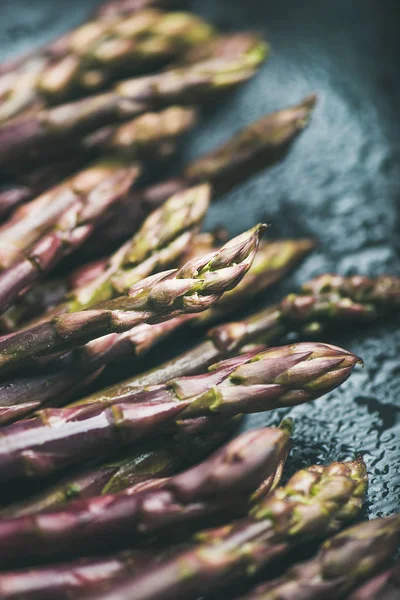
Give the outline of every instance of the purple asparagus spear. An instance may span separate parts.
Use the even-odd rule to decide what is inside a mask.
[[[268,428],[246,432],[215,452],[203,462],[182,473],[169,478],[156,480],[148,487],[138,491],[136,486],[127,489],[120,493],[73,502],[69,506],[41,514],[0,520],[0,565],[11,564],[66,555],[74,556],[85,551],[98,551],[109,546],[131,546],[141,539],[201,522],[205,518],[240,511],[247,503],[249,494],[256,490],[263,480],[269,477],[271,482],[283,456],[287,455],[292,423],[286,423],[280,428]]]
[[[163,385],[156,385],[143,390],[125,388],[119,396],[61,409],[45,409],[38,412],[36,418],[18,422],[2,429],[0,440],[0,481],[21,477],[41,477],[74,464],[85,458],[104,455],[168,427],[175,421],[215,415],[231,415],[256,412],[300,404],[317,398],[344,382],[360,359],[351,353],[331,345],[310,343],[268,349],[260,354],[245,354],[220,362],[203,375],[173,379]]]

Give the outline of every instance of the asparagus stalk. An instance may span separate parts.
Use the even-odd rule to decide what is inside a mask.
[[[51,279],[40,283],[33,288],[15,305],[6,311],[0,318],[0,332],[10,333],[20,329],[25,324],[32,325],[37,317],[49,311],[64,301],[71,290],[85,286],[104,273],[108,263],[108,258],[101,258],[76,268],[65,277]],[[185,253],[177,266],[183,266],[188,260],[216,250],[230,238],[225,230],[218,230],[214,233],[199,233],[194,236],[191,245],[185,249]],[[262,243],[258,251],[262,251]]]
[[[205,458],[209,453],[228,440],[237,428],[241,418],[237,416],[233,419],[199,419],[177,423],[168,437],[164,436],[155,441],[142,444],[128,455],[123,458],[87,468],[65,478],[60,482],[48,489],[41,491],[37,495],[7,507],[0,512],[0,517],[13,517],[30,515],[63,506],[74,500],[91,498],[91,497],[118,493],[143,481],[169,476]]]
[[[197,103],[233,89],[253,76],[265,58],[266,46],[262,41],[249,53],[230,59],[221,59],[215,58],[176,68],[149,76],[127,80],[117,84],[110,91],[56,107],[42,110],[13,121],[0,127],[0,165],[9,165],[16,161],[28,160],[33,157],[37,160],[44,155],[48,155],[61,141],[65,144],[100,127],[110,124],[118,120],[131,118],[149,110],[154,106],[178,103]]]
[[[158,323],[183,313],[201,312],[218,301],[224,292],[238,284],[250,267],[256,253],[260,237],[265,229],[265,225],[258,225],[250,230],[231,240],[218,251],[190,261],[181,269],[167,271],[148,277],[127,290],[125,295],[102,303],[91,309],[57,316],[51,320],[0,341],[0,368],[2,372],[14,369],[30,356],[48,355],[75,347],[110,333],[122,333],[141,323]]]
[[[107,588],[109,584],[133,573],[137,573],[146,566],[152,563],[155,559],[153,552],[141,550],[129,550],[108,557],[93,559],[82,559],[69,563],[52,565],[9,572],[0,572],[0,599],[5,600],[61,600],[71,600],[79,596],[93,591],[97,592]]]
[[[90,239],[85,250],[89,256],[98,255],[99,250],[104,251],[104,245],[115,245],[128,237],[139,225],[143,215],[159,206],[174,193],[188,186],[207,181],[213,188],[213,200],[230,190],[236,185],[242,183],[260,170],[274,164],[284,157],[291,145],[307,124],[316,102],[316,95],[310,95],[299,104],[267,115],[243,128],[224,144],[190,163],[177,178],[169,179],[159,184],[152,185],[141,191],[127,195],[119,212],[107,226],[101,229],[102,247],[96,247],[96,241]]]
[[[265,478],[273,476],[282,459],[287,454],[291,429],[290,425],[281,428],[267,428],[246,432],[216,451],[203,462],[180,474],[161,480],[146,490],[138,492],[136,487],[129,488],[121,492],[74,502],[68,507],[35,515],[0,520],[0,560],[3,565],[67,555],[100,550],[111,545],[131,546],[140,539],[197,523],[202,519],[215,515],[222,515],[222,511],[235,511],[245,505],[249,495],[255,490]]]
[[[398,561],[392,568],[374,577],[368,581],[349,596],[348,600],[395,600],[399,597],[400,585],[400,562]]]
[[[345,597],[348,592],[385,564],[393,555],[400,540],[400,515],[394,515],[390,517],[372,520],[349,528],[325,542],[318,553],[313,559],[296,565],[279,578],[273,580],[244,596],[243,600],[312,600],[334,600]]]
[[[249,579],[274,560],[300,545],[311,540],[324,538],[336,531],[358,514],[364,497],[367,484],[366,470],[363,461],[333,463],[328,466],[313,466],[296,473],[285,486],[280,488],[253,508],[250,515],[222,531],[219,527],[215,532],[207,531],[196,546],[177,553],[135,577],[126,579],[120,584],[115,584],[110,590],[96,596],[97,600],[191,600],[222,589],[239,581]]]
[[[3,427],[0,439],[0,481],[21,477],[40,477],[74,464],[85,458],[98,457],[164,429],[176,420],[184,420],[205,416],[222,415],[231,416],[241,413],[251,413],[300,404],[317,398],[338,386],[348,378],[359,359],[353,354],[334,346],[314,342],[270,349],[260,354],[248,353],[220,362],[202,375],[174,379],[163,385],[154,385],[142,391],[138,388],[121,390],[121,395],[60,409],[45,409],[38,412],[35,418]]]
[[[111,208],[124,196],[138,175],[138,169],[134,168],[124,169],[109,177],[92,189],[82,197],[79,193],[71,188],[66,187],[61,191],[58,199],[64,210],[59,215],[47,231],[29,248],[25,250],[20,258],[16,258],[14,262],[0,274],[0,309],[5,310],[17,299],[19,295],[25,293],[39,280],[58,263],[72,252],[88,238]],[[6,260],[11,260],[20,251],[15,238],[8,247],[4,247]],[[11,230],[19,229],[23,232],[26,224],[22,222],[16,224]],[[47,222],[52,221],[47,217]],[[51,211],[51,206],[48,215]]]

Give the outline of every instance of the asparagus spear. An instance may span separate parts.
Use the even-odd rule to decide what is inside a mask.
[[[154,385],[142,391],[138,388],[121,390],[121,395],[60,409],[45,409],[38,412],[35,418],[3,427],[0,439],[0,481],[21,477],[41,477],[87,458],[103,455],[163,429],[175,421],[220,414],[230,416],[241,413],[251,413],[300,404],[319,397],[343,383],[359,360],[356,356],[337,347],[318,343],[308,343],[269,349],[261,354],[248,353],[220,362],[202,375],[174,379],[163,385]]]
[[[262,291],[267,289],[286,275],[315,247],[315,241],[308,239],[289,239],[261,244],[252,266],[244,279],[232,292],[227,292],[217,305],[197,316],[194,322],[201,324],[223,319],[226,315],[235,310],[238,306],[245,306],[246,302]]]
[[[61,141],[65,144],[100,127],[107,125],[121,119],[129,119],[156,106],[177,103],[196,103],[230,90],[251,78],[262,63],[266,54],[266,45],[261,41],[251,52],[232,59],[212,59],[176,68],[152,75],[123,81],[114,86],[110,91],[56,107],[42,110],[13,121],[0,127],[0,165],[9,165],[16,161],[28,160],[33,157],[37,160],[44,155],[48,155]]]
[[[220,527],[214,532],[208,530],[197,545],[174,555],[140,574],[116,584],[108,591],[96,595],[97,600],[193,600],[242,580],[249,579],[271,562],[299,545],[314,539],[320,539],[336,531],[358,514],[365,494],[367,482],[365,464],[361,460],[347,463],[333,463],[328,466],[313,466],[296,473],[285,486],[280,488],[253,508],[250,516],[221,531]]]
[[[349,528],[326,541],[313,559],[296,565],[279,578],[273,580],[244,596],[242,600],[321,600],[334,600],[338,598],[344,598],[347,593],[370,575],[375,572],[392,557],[400,540],[400,515],[392,515],[391,517],[372,520]]]
[[[201,519],[231,511],[246,505],[249,496],[265,478],[273,476],[281,461],[288,451],[291,429],[289,424],[281,428],[267,428],[246,432],[216,451],[203,462],[180,474],[159,481],[146,490],[138,492],[134,486],[121,492],[74,502],[70,506],[39,514],[0,520],[0,560],[3,565],[67,555],[100,550],[111,545],[131,546],[144,537],[162,533],[198,523]]]
[[[97,465],[88,470],[87,466],[76,473],[65,478],[60,482],[48,489],[41,491],[37,495],[7,507],[0,512],[1,517],[25,516],[57,508],[78,499],[85,499],[101,495],[118,493],[143,481],[169,476],[205,458],[210,452],[229,439],[237,428],[241,418],[236,416],[234,419],[218,419],[212,420],[203,418],[177,423],[168,437],[164,436],[155,441],[144,443],[122,458]]]
[[[399,597],[400,589],[400,562],[398,561],[392,568],[374,577],[355,591],[349,596],[348,600],[395,600]]]
[[[97,255],[107,244],[111,246],[127,238],[139,225],[143,215],[161,205],[168,197],[187,186],[206,181],[213,187],[213,200],[239,184],[245,181],[260,170],[274,164],[283,157],[291,145],[307,124],[316,102],[316,95],[310,95],[299,104],[267,115],[243,128],[224,144],[190,163],[177,178],[173,178],[128,195],[122,204],[119,212],[107,226],[101,229],[102,248],[96,247],[96,240],[89,240],[84,251],[90,256]]]
[[[139,572],[155,560],[153,552],[141,550],[129,550],[108,557],[93,559],[82,559],[69,563],[52,565],[9,572],[0,572],[0,599],[5,600],[69,600],[92,591],[100,591],[108,586],[112,582],[117,581],[124,576]]]
[[[66,187],[62,190],[58,199],[63,207],[62,212],[51,226],[31,247],[24,251],[21,258],[16,258],[14,262],[0,274],[0,309],[5,310],[17,299],[19,295],[25,293],[39,280],[59,262],[83,243],[91,234],[105,215],[125,194],[138,176],[138,169],[134,168],[124,169],[109,177],[82,196],[71,188]],[[4,246],[6,260],[11,260],[20,250],[17,246],[17,240],[13,240],[9,247]],[[24,223],[17,223],[14,229],[25,230]],[[47,217],[52,212],[50,207]]]
[[[250,230],[231,240],[218,251],[188,262],[184,267],[150,276],[128,289],[125,295],[102,303],[91,309],[57,316],[51,320],[0,341],[0,368],[3,372],[18,367],[28,356],[48,355],[78,346],[113,332],[122,333],[141,323],[157,323],[183,313],[201,312],[218,301],[224,292],[238,284],[250,267],[256,253],[260,237],[265,229],[265,225],[258,225]]]
[[[108,263],[108,258],[101,258],[78,267],[64,277],[54,278],[40,283],[30,290],[20,301],[5,312],[0,318],[0,332],[10,333],[19,329],[25,324],[32,325],[35,319],[64,301],[71,290],[87,285],[103,273]],[[230,238],[225,230],[218,230],[214,233],[199,233],[195,235],[190,246],[186,248],[185,254],[179,262],[180,267],[189,260],[203,254],[216,250]],[[261,244],[259,252],[263,249]]]

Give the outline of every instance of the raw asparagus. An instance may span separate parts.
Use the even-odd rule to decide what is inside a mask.
[[[105,558],[100,557],[96,559],[82,559],[72,562],[14,571],[0,573],[0,600],[71,600],[83,594],[94,591],[98,592],[108,588],[110,582],[118,581],[121,577],[137,573],[156,559],[152,551],[136,550],[125,551]]]
[[[348,600],[398,600],[400,593],[400,562],[398,561],[392,568],[374,577],[351,594],[348,598]]]
[[[321,331],[330,325],[334,326],[342,321],[361,322],[382,318],[398,307],[400,300],[400,278],[393,276],[384,276],[373,279],[357,276],[357,278],[343,278],[336,275],[324,275],[303,285],[305,291],[315,289],[315,295],[291,295],[284,299],[281,304],[261,311],[241,321],[220,325],[208,331],[207,339],[188,351],[158,366],[154,369],[94,393],[80,402],[83,403],[96,402],[100,400],[107,402],[116,397],[123,397],[139,387],[164,383],[170,379],[200,372],[216,361],[226,357],[250,344],[275,343],[283,338],[290,331]],[[337,282],[341,281],[343,288],[347,295],[333,297],[329,290],[327,294],[318,292],[321,281],[329,282],[332,278]],[[169,322],[170,329],[177,328],[192,318],[189,314]],[[149,344],[152,337],[152,326],[143,326],[142,333]],[[288,297],[293,310],[288,311]],[[307,310],[310,306],[315,308],[315,312]],[[303,300],[306,310],[302,313]],[[321,319],[316,327],[316,318]]]
[[[109,494],[114,494],[143,481],[169,476],[205,458],[210,452],[229,439],[236,430],[241,420],[239,416],[232,419],[219,419],[211,420],[203,418],[177,423],[171,435],[161,437],[157,440],[143,444],[127,457],[84,469],[64,479],[49,489],[45,489],[35,496],[11,505],[0,511],[0,517],[12,517],[29,515],[60,507],[74,500]]]
[[[0,166],[11,166],[13,162],[34,159],[38,161],[40,157],[48,155],[59,143],[68,144],[78,137],[119,120],[132,118],[157,106],[178,103],[195,104],[233,89],[253,76],[264,60],[266,53],[266,44],[261,42],[251,52],[232,59],[212,59],[176,68],[149,76],[127,80],[117,84],[110,91],[56,107],[42,110],[2,125],[0,129]]]
[[[131,546],[141,539],[196,524],[214,515],[233,514],[247,504],[249,494],[255,491],[265,478],[273,476],[281,461],[282,455],[286,457],[290,440],[291,424],[280,428],[268,428],[250,431],[242,434],[215,452],[203,462],[180,474],[159,480],[148,489],[140,492],[135,486],[118,493],[76,501],[70,505],[51,512],[0,520],[0,561],[2,565],[54,558],[56,556],[75,555],[84,552],[97,551],[112,546]]]
[[[101,184],[119,175],[130,174],[133,170],[137,177],[141,173],[138,165],[117,160],[101,160],[85,168],[75,175],[18,209],[7,222],[0,227],[0,267],[4,269],[12,265],[23,256],[24,250],[28,250],[34,243],[39,241],[52,227],[57,226],[59,222],[61,228],[63,215],[81,198],[82,205],[86,197]]]
[[[0,244],[4,244],[0,251],[5,261],[11,262],[10,266],[0,273],[0,310],[5,310],[17,299],[19,295],[25,293],[39,280],[58,263],[86,240],[96,228],[106,214],[127,192],[138,176],[138,169],[134,167],[122,169],[102,181],[96,186],[83,195],[71,187],[66,186],[60,192],[54,207],[50,207],[46,215],[42,215],[43,219],[49,227],[30,247],[22,251],[18,246],[18,238],[12,239],[7,246],[7,239],[1,237]],[[21,234],[27,229],[31,229],[32,238],[40,232],[40,226],[36,228],[33,219],[29,223],[22,221],[16,224],[7,231],[8,237],[12,231],[18,230]],[[61,211],[51,219],[52,210],[56,211],[58,205]],[[50,194],[47,200],[52,198]],[[23,255],[18,258],[19,253]]]
[[[140,356],[147,352],[155,345],[182,326],[195,315],[186,315],[155,325],[142,324],[123,334],[114,334],[94,341],[72,353],[69,357],[63,355],[61,363],[56,372],[49,374],[46,369],[44,373],[21,377],[0,385],[0,424],[7,424],[32,412],[50,401],[52,405],[60,406],[83,391],[102,371],[109,363]],[[244,305],[247,299],[263,286],[268,286],[277,276],[281,276],[313,246],[311,240],[289,241],[262,243],[246,278],[249,282],[243,287],[241,282],[237,287],[238,297],[228,291],[230,299],[225,312]],[[206,368],[214,360],[225,357],[227,353],[209,341],[199,346],[204,352],[189,351],[194,361],[189,360],[187,373],[180,371],[180,375],[193,373]],[[194,239],[197,246],[196,254],[211,248],[214,242],[214,237],[207,234],[203,234]],[[24,304],[14,309],[11,315],[4,314],[4,319],[19,315],[24,308]],[[149,383],[163,383],[165,379],[160,381],[150,378]],[[283,255],[279,269],[279,249]],[[206,313],[211,312],[211,317],[215,316],[212,309],[207,309]],[[55,359],[50,361],[56,369]],[[89,289],[93,280],[89,278]],[[56,291],[60,290],[56,281]],[[198,365],[198,359],[202,360],[202,364]],[[36,298],[32,295],[32,302]],[[49,294],[51,299],[51,288]]]
[[[40,477],[94,456],[99,457],[165,429],[176,420],[184,420],[205,416],[222,415],[231,416],[241,413],[251,413],[300,404],[317,398],[343,383],[360,360],[353,354],[334,346],[316,343],[305,343],[269,349],[259,354],[249,353],[225,360],[211,367],[208,373],[196,376],[177,378],[163,385],[155,385],[142,390],[135,388],[121,391],[121,395],[59,409],[45,409],[38,412],[35,418],[15,423],[3,428],[0,440],[0,481],[22,477]]]
[[[400,539],[400,515],[394,515],[390,517],[372,520],[349,528],[325,542],[318,553],[313,559],[296,565],[279,578],[273,580],[244,596],[242,600],[335,600],[342,598],[357,585],[384,565],[394,554]]]
[[[285,486],[280,488],[253,508],[250,516],[222,530],[205,532],[197,545],[174,555],[135,577],[126,579],[120,584],[115,584],[110,590],[95,596],[97,600],[193,600],[240,581],[250,579],[269,564],[299,545],[314,539],[321,539],[336,531],[359,513],[367,486],[366,468],[363,462],[359,461],[344,463],[333,463],[328,466],[313,466],[296,473]]]
[[[104,246],[114,246],[127,238],[138,226],[146,213],[158,207],[173,194],[187,186],[206,181],[213,187],[213,199],[230,190],[236,185],[245,181],[260,170],[274,164],[283,158],[293,142],[306,126],[316,102],[316,95],[310,95],[299,104],[267,115],[243,128],[222,146],[203,155],[189,164],[177,178],[169,179],[159,184],[152,185],[139,192],[128,194],[115,218],[101,229],[102,247],[96,246],[96,240],[89,240],[85,248],[88,257],[99,255],[99,251],[104,252]]]
[[[28,357],[42,354],[47,355],[72,348],[113,332],[122,333],[141,323],[155,323],[167,320],[183,313],[201,312],[216,303],[224,292],[238,284],[250,267],[256,254],[260,237],[265,229],[265,225],[257,225],[250,230],[231,240],[218,251],[192,260],[180,269],[167,271],[148,277],[127,290],[126,294],[87,310],[74,313],[59,315],[44,323],[11,336],[0,341],[0,371],[4,372],[17,368]]]
[[[62,51],[49,56],[39,56],[19,68],[20,76],[3,75],[0,80],[3,91],[0,101],[0,124],[25,112],[30,113],[38,111],[49,103],[59,103],[103,89],[113,81],[124,76],[136,74],[162,65],[184,53],[192,47],[212,40],[214,33],[212,26],[193,13],[179,12],[167,12],[157,9],[149,9],[109,19],[96,19],[88,22],[65,36]]]

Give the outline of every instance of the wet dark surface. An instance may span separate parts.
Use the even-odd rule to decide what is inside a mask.
[[[244,28],[262,29],[272,44],[272,55],[257,78],[210,115],[187,146],[181,160],[199,153],[224,140],[240,126],[265,113],[298,101],[308,92],[317,91],[320,99],[313,121],[283,164],[255,178],[212,207],[206,224],[208,228],[223,223],[233,235],[261,220],[271,223],[270,237],[313,236],[320,240],[320,248],[274,295],[293,289],[306,279],[325,271],[336,271],[342,274],[359,273],[374,275],[385,273],[399,274],[400,148],[400,76],[398,65],[400,42],[398,36],[399,10],[397,1],[365,0],[326,2],[311,0],[305,2],[257,0],[196,0],[192,6],[225,29]],[[295,441],[289,470],[314,462],[327,462],[361,453],[367,460],[370,476],[367,513],[371,516],[385,515],[400,509],[400,333],[397,320],[355,331],[338,332],[334,338],[325,335],[321,341],[334,341],[364,358],[366,368],[357,370],[346,384],[323,399],[289,411],[296,421]],[[47,41],[81,20],[95,1],[65,0],[2,0],[0,7],[0,59]],[[247,419],[250,427],[277,422],[277,414],[267,413]],[[264,303],[273,298],[269,293]]]

